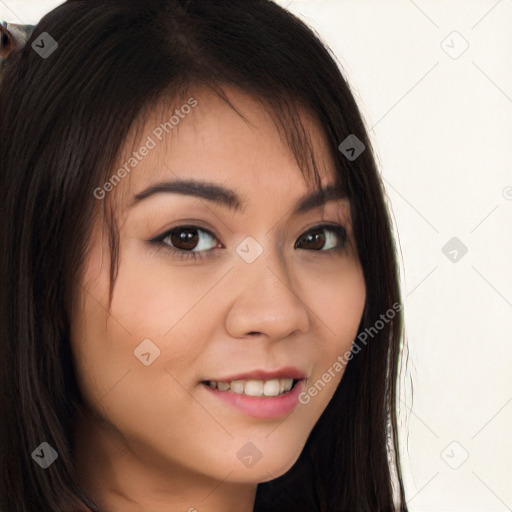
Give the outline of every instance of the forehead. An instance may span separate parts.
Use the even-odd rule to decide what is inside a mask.
[[[224,88],[229,103],[210,90],[202,88],[173,101],[161,100],[144,116],[130,134],[118,162],[118,168],[125,167],[127,179],[122,182],[115,192],[122,192],[126,198],[156,183],[181,178],[215,182],[227,185],[238,192],[241,197],[248,196],[251,190],[280,189],[296,196],[313,187],[305,179],[289,143],[288,135],[276,121],[277,112],[272,111],[267,104],[237,89]],[[335,180],[334,164],[319,123],[304,110],[299,110],[301,126],[291,128],[305,131],[300,143],[310,144],[322,185],[332,184]]]

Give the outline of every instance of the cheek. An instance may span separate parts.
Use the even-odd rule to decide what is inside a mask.
[[[109,265],[108,242],[104,234],[102,245],[99,237],[89,256],[81,288],[82,298],[82,305],[73,312],[71,327],[71,341],[73,357],[79,384],[88,402],[101,407],[107,403],[104,399],[118,384],[122,387],[135,376],[141,363],[135,356],[134,350],[144,339],[152,337],[163,329],[158,322],[162,317],[155,304],[149,300],[151,296],[144,288],[145,279],[136,265],[131,267],[128,274],[125,269],[126,262],[120,260],[119,275],[114,289],[113,300],[109,311]],[[144,386],[144,378],[138,385]],[[123,380],[130,373],[130,377]]]
[[[359,264],[347,262],[343,272],[333,272],[331,276],[340,276],[328,280],[318,281],[315,290],[313,303],[317,304],[316,308],[312,308],[318,317],[318,321],[324,334],[317,339],[316,349],[317,355],[317,363],[300,402],[315,410],[317,415],[321,414],[334,394],[343,376],[348,359],[348,355],[357,334],[366,299],[366,288],[363,273]],[[319,281],[326,284],[319,286]]]
[[[135,241],[132,247],[128,244],[124,251],[128,256],[120,262],[122,266],[116,284],[111,314],[132,333],[132,342],[141,341],[146,338],[154,340],[162,350],[162,354],[172,358],[174,363],[179,365],[181,361],[191,363],[196,353],[200,353],[209,336],[202,335],[206,328],[206,322],[199,322],[198,319],[203,319],[211,306],[209,293],[214,282],[218,279],[210,270],[190,267],[181,269],[176,266],[162,264],[163,255],[156,254],[152,257],[147,250],[140,249],[140,242]]]
[[[342,271],[333,271],[328,279],[318,280],[312,288],[316,291],[313,295],[313,309],[322,325],[326,335],[319,340],[320,348],[323,352],[331,355],[338,354],[350,347],[357,333],[366,300],[366,286],[361,266],[356,262],[345,262]]]
[[[137,247],[130,247],[129,239],[121,250],[118,275],[115,284],[112,303],[109,310],[108,304],[109,282],[109,256],[104,253],[102,258],[101,249],[99,244],[92,250],[83,282],[83,306],[80,311],[76,311],[72,322],[71,337],[77,375],[85,394],[94,402],[108,393],[129,372],[129,377],[118,386],[125,387],[128,381],[137,381],[141,391],[159,371],[163,376],[163,380],[170,379],[163,371],[172,359],[173,371],[190,370],[201,353],[209,336],[202,334],[204,329],[199,322],[190,322],[194,315],[204,315],[203,308],[208,306],[208,301],[202,301],[211,287],[211,277],[196,275],[191,277],[189,272],[170,271],[165,265],[157,264]],[[151,363],[147,366],[143,363],[144,358]],[[104,239],[103,247],[108,247]]]

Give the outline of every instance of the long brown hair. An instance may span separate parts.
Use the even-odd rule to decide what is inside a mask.
[[[10,54],[0,94],[1,275],[0,332],[0,507],[4,512],[69,511],[85,506],[95,512],[102,512],[92,497],[83,493],[73,465],[72,432],[82,401],[73,370],[69,339],[69,306],[86,260],[93,218],[99,204],[92,191],[107,180],[130,131],[162,96],[177,98],[196,86],[207,86],[222,96],[222,85],[233,85],[262,100],[269,107],[303,170],[311,170],[319,183],[317,169],[299,113],[306,108],[319,121],[336,166],[337,182],[350,200],[354,234],[366,284],[366,302],[358,333],[377,330],[349,361],[338,389],[314,428],[296,464],[280,478],[258,485],[255,512],[406,511],[398,451],[396,400],[402,333],[402,315],[400,310],[378,330],[373,327],[382,315],[401,302],[395,245],[381,183],[369,139],[353,95],[330,52],[304,23],[269,0],[69,0],[45,16],[38,24],[26,45]],[[101,201],[110,234],[111,262],[111,294],[115,283],[120,240],[111,203]],[[33,461],[30,453],[45,440],[58,452],[58,459],[44,471]],[[355,135],[366,148],[356,159],[349,159],[337,147],[350,135]],[[59,44],[44,58],[31,47],[45,31]]]

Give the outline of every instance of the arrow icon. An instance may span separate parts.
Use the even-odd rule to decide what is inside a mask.
[[[338,148],[342,153],[349,161],[353,161],[365,150],[365,146],[363,142],[354,134],[350,134],[339,144]]]
[[[441,457],[450,468],[454,470],[458,469],[462,464],[464,464],[469,457],[469,453],[467,451],[461,444],[456,441],[452,441],[441,453]]]
[[[251,236],[247,236],[238,244],[236,248],[236,252],[245,262],[249,264],[256,260],[262,253],[263,249],[257,241]]]
[[[42,442],[31,454],[32,459],[42,468],[45,469],[52,465],[54,461],[58,458],[58,454],[52,446],[46,442]]]
[[[252,467],[260,460],[262,456],[262,452],[251,442],[247,442],[237,453],[237,458],[248,468]]]
[[[134,355],[138,358],[140,362],[146,366],[150,365],[160,356],[161,352],[158,346],[150,339],[146,337],[134,350]]]
[[[43,58],[46,59],[57,49],[58,45],[57,41],[51,37],[51,35],[46,32],[44,32],[35,37],[31,45],[34,50]]]
[[[453,263],[457,263],[467,254],[468,250],[467,246],[457,237],[452,237],[441,249],[442,253]]]
[[[440,45],[443,50],[450,58],[455,59],[459,58],[469,47],[469,43],[458,31],[453,31],[445,37],[441,42]]]

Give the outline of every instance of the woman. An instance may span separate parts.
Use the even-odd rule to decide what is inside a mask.
[[[0,509],[12,511],[280,511],[406,511],[399,461],[395,404],[402,321],[395,249],[383,191],[365,128],[353,97],[333,58],[311,30],[288,12],[267,0],[111,0],[104,2],[70,0],[42,18],[24,48],[10,55],[0,96],[2,223],[2,357]]]

